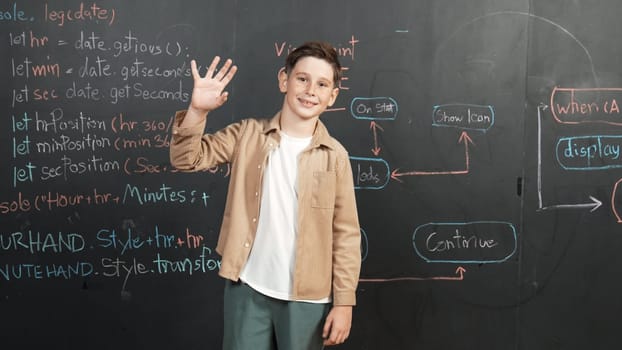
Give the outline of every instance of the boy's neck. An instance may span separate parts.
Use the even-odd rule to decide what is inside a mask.
[[[307,119],[302,119],[294,115],[289,114],[285,111],[281,111],[280,127],[283,132],[290,136],[295,137],[303,138],[312,136],[315,130],[319,116],[313,118]]]

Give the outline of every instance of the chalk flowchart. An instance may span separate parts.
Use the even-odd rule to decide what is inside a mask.
[[[563,210],[588,210],[592,213],[602,207],[603,201],[593,194],[586,194],[586,200],[572,203],[557,202],[552,198],[546,198],[546,184],[554,182],[543,175],[543,151],[552,152],[559,168],[568,173],[577,172],[613,171],[622,168],[622,135],[616,133],[616,128],[622,126],[620,104],[622,97],[622,88],[583,88],[553,87],[548,104],[542,103],[537,107],[537,177],[538,211]],[[350,114],[357,120],[369,121],[373,139],[372,156],[351,156],[356,190],[383,190],[393,181],[400,182],[407,176],[459,176],[473,172],[470,156],[471,147],[476,144],[471,133],[476,132],[484,134],[494,126],[495,120],[494,106],[467,104],[441,104],[433,106],[431,127],[438,127],[458,129],[457,142],[464,146],[464,162],[452,169],[443,170],[407,169],[393,168],[381,156],[382,145],[378,143],[378,132],[385,132],[381,123],[397,121],[399,108],[395,99],[387,97],[370,97],[366,98],[354,98],[350,106]],[[442,277],[363,278],[363,282],[386,282],[412,280],[462,280],[466,271],[463,264],[504,263],[515,254],[517,247],[516,229],[512,223],[488,220],[464,222],[436,222],[432,220],[415,228],[411,238],[415,256],[428,263],[442,263],[461,264],[455,275]],[[573,135],[556,135],[552,141],[552,147],[543,147],[543,120],[547,116],[562,128],[567,125],[573,125]],[[610,197],[611,209],[617,223],[622,223],[622,177],[612,184]],[[576,135],[576,128],[591,125],[590,130],[594,130],[594,125],[606,126],[606,132]],[[367,235],[366,240],[372,239]]]
[[[428,176],[457,176],[469,174],[471,170],[470,152],[475,143],[469,133],[476,132],[485,133],[493,127],[495,120],[495,111],[492,105],[484,105],[452,103],[435,105],[432,109],[431,127],[446,128],[450,130],[458,129],[457,143],[463,145],[463,163],[457,164],[452,169],[438,170],[392,168],[388,162],[381,157],[382,146],[379,142],[378,134],[385,131],[381,123],[394,122],[398,117],[399,105],[393,97],[354,97],[350,104],[350,114],[355,120],[369,122],[373,143],[370,149],[371,155],[350,157],[356,190],[384,190],[391,181],[402,182],[404,177]],[[412,276],[388,278],[376,277],[364,277],[359,280],[364,283],[396,282],[405,281],[463,281],[466,271],[462,264],[501,263],[506,261],[516,252],[517,246],[516,230],[512,222],[484,221],[466,222],[430,222],[416,227],[410,240],[417,257],[428,263],[444,263],[459,264],[454,273],[446,276]],[[369,249],[369,234],[365,233],[365,257]]]

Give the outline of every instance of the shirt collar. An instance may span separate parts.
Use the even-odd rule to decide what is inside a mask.
[[[313,148],[314,147],[324,146],[333,149],[332,139],[328,131],[323,123],[318,118],[317,122],[316,127],[312,136],[311,144]],[[280,123],[281,111],[276,113],[264,127],[263,133],[267,135],[271,133],[276,131],[280,131]]]

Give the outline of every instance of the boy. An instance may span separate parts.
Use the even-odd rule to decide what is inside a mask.
[[[172,164],[180,170],[195,171],[226,162],[231,164],[230,180],[223,220],[216,250],[222,257],[219,275],[226,279],[224,299],[224,349],[320,349],[325,345],[343,344],[349,334],[361,261],[360,250],[360,234],[351,168],[347,152],[340,143],[331,137],[318,116],[336,101],[341,70],[336,50],[326,43],[309,42],[291,52],[286,59],[286,66],[278,72],[278,86],[284,97],[281,110],[271,119],[247,119],[234,123],[215,133],[203,135],[208,113],[221,106],[228,98],[228,93],[223,91],[238,69],[228,59],[218,72],[219,56],[213,59],[204,78],[199,75],[195,61],[191,62],[194,85],[189,110],[177,112],[170,151]]]

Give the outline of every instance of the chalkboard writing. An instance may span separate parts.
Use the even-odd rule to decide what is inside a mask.
[[[174,112],[187,107],[193,89],[189,60],[196,59],[203,73],[214,55],[232,58],[240,68],[229,88],[229,102],[210,116],[206,133],[246,117],[272,117],[282,103],[275,77],[288,53],[308,39],[326,40],[336,47],[344,69],[337,101],[321,118],[330,131],[349,150],[360,218],[363,262],[351,336],[342,349],[609,349],[619,347],[615,326],[620,320],[622,284],[615,281],[622,219],[621,128],[622,73],[618,63],[622,48],[614,39],[620,31],[616,1],[512,1],[451,3],[440,1],[236,1],[62,1],[10,1],[0,5],[1,93],[4,121],[0,134],[0,300],[0,346],[8,348],[117,349],[220,349],[222,341],[222,280],[217,275],[221,263],[216,248],[230,170],[226,163],[199,173],[182,173],[169,164],[169,145]]]

